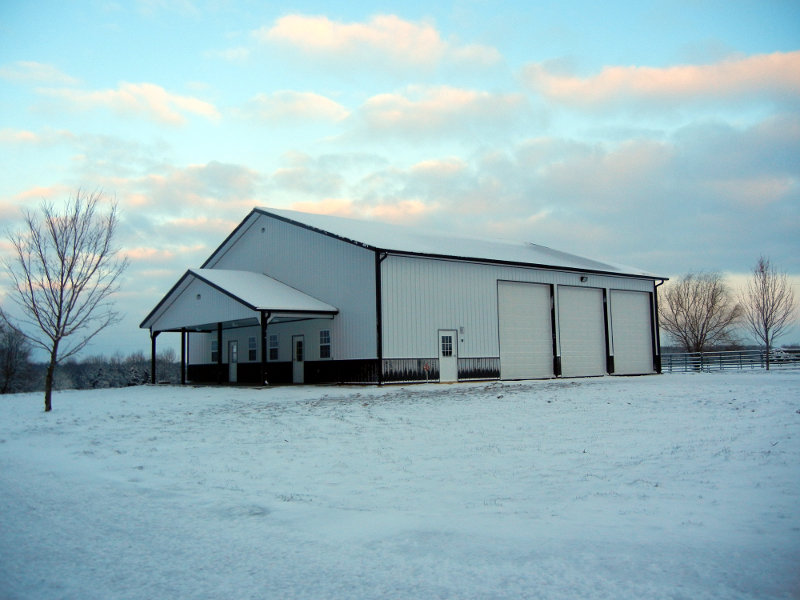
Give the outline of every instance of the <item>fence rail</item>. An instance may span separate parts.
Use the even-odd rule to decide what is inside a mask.
[[[744,350],[740,351],[725,351],[698,353],[668,353],[662,355],[662,373],[677,372],[736,370],[755,369],[765,369],[767,365],[766,360],[766,352],[762,350]],[[770,369],[800,369],[800,351],[781,350],[773,350],[770,354]]]

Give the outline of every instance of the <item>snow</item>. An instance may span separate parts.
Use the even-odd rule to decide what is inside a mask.
[[[140,324],[140,328],[152,328],[157,322],[163,326],[163,319],[185,324],[186,314],[185,306],[181,307],[180,314],[176,316],[173,304],[180,295],[185,293],[189,283],[196,279],[204,284],[233,298],[248,309],[269,311],[287,316],[295,314],[324,316],[339,313],[337,308],[263,274],[249,271],[217,269],[189,269],[184,275]],[[215,319],[211,325],[215,328],[219,319]],[[258,319],[255,314],[245,319]],[[192,323],[193,328],[204,323]]]
[[[56,393],[53,413],[43,414],[40,393],[0,397],[0,597],[9,599],[296,598],[610,598],[763,599],[800,597],[800,372],[756,372],[598,378],[508,383],[365,387],[279,387],[268,389],[160,386]]]
[[[225,291],[255,309],[291,312],[317,312],[325,314],[338,313],[337,308],[263,274],[238,270],[212,269],[189,269],[189,273],[210,284]]]
[[[620,265],[579,256],[529,242],[458,236],[451,232],[427,230],[374,221],[370,221],[320,214],[307,213],[285,209],[259,208],[260,212],[277,216],[339,237],[361,245],[392,252],[424,254],[460,258],[486,260],[631,275],[662,279],[638,268]]]

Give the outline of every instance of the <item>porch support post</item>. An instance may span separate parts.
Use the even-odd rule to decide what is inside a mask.
[[[156,352],[157,348],[156,339],[160,332],[154,331],[151,330],[151,383],[155,384],[157,379],[156,376]]]
[[[267,346],[267,337],[266,339],[268,323],[271,314],[265,311],[261,311],[260,315],[261,337],[261,381],[263,385],[268,385],[267,354],[268,351]]]
[[[217,345],[218,349],[217,366],[217,383],[220,384],[222,383],[223,367],[223,349],[222,344],[223,340],[222,331],[223,331],[221,321],[217,325]]]
[[[181,328],[181,385],[186,385],[186,345],[187,333],[185,328]]]

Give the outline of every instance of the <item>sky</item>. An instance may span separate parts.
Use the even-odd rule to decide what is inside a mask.
[[[580,255],[631,265],[671,279],[691,271],[720,271],[736,289],[762,254],[788,273],[800,298],[800,3],[793,1],[490,2],[481,0],[430,2],[285,2],[173,0],[34,2],[6,0],[0,7],[0,229],[17,230],[24,210],[35,210],[44,201],[62,203],[78,191],[100,191],[122,211],[117,245],[131,263],[115,301],[125,319],[96,340],[85,355],[149,351],[149,335],[137,326],[188,267],[198,267],[254,206],[285,208],[384,221],[480,236],[530,241]],[[11,310],[7,280],[3,278],[0,305]],[[800,341],[800,327],[780,342]],[[8,256],[9,244],[3,235],[0,254]]]

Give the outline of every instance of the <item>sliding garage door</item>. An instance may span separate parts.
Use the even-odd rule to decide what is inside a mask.
[[[558,286],[558,300],[559,330],[562,376],[592,376],[606,374],[606,353],[603,290],[596,288],[588,288],[565,286]]]
[[[614,357],[614,374],[648,374],[654,372],[653,363],[652,325],[650,295],[646,292],[612,290],[610,294],[611,310],[611,323]]]
[[[553,352],[550,286],[546,285],[515,282],[498,282],[498,305],[501,379],[512,379],[544,378],[553,376]]]

